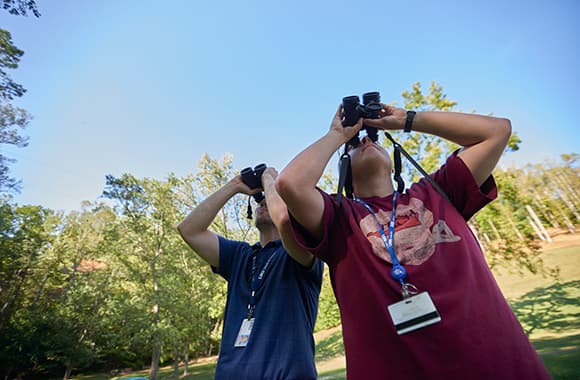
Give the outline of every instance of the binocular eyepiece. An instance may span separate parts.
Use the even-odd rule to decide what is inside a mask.
[[[242,180],[250,189],[254,189],[262,187],[261,177],[263,173],[267,167],[265,163],[261,163],[253,168],[249,167],[242,169],[240,173]],[[264,199],[264,194],[261,192],[251,195],[258,204]]]
[[[363,101],[362,105],[358,96],[347,96],[342,99],[343,116],[344,118],[342,122],[344,127],[354,125],[360,117],[374,119],[378,119],[382,106],[380,100],[380,92],[368,92],[362,95]],[[366,131],[370,139],[375,143],[378,139],[378,132],[377,128],[369,127],[363,127]],[[357,146],[360,142],[360,140],[357,133],[347,144],[353,146]]]

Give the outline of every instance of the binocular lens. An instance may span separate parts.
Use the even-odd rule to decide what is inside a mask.
[[[380,93],[378,92],[370,92],[363,94],[362,99],[363,97],[363,104],[366,105],[373,102],[380,103]]]
[[[343,107],[347,108],[348,107],[356,107],[359,103],[360,101],[358,96],[347,96],[342,99],[342,103]]]
[[[262,173],[266,168],[267,167],[266,164],[263,163],[258,165],[254,168],[254,170],[256,173],[261,175]]]

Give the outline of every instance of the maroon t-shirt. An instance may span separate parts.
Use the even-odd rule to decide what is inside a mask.
[[[442,318],[441,322],[401,335],[397,334],[386,306],[401,301],[401,285],[390,276],[391,260],[379,235],[376,220],[362,204],[343,198],[340,207],[335,197],[320,191],[324,198],[324,234],[321,242],[313,242],[294,219],[294,232],[300,244],[328,264],[332,283],[341,314],[348,379],[528,379],[550,379],[547,372],[501,292],[484,258],[481,248],[466,222],[472,215],[497,196],[497,189],[492,176],[479,188],[470,171],[459,157],[454,155],[432,176],[452,200],[453,206],[446,200],[424,179],[412,185],[405,194],[399,196],[396,209],[395,253],[408,272],[407,281],[430,295]],[[386,231],[391,216],[392,195],[384,198],[376,197],[365,198]]]

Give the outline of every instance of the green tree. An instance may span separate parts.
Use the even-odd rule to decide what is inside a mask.
[[[6,376],[22,376],[26,374],[37,374],[47,370],[46,362],[49,339],[45,339],[51,329],[45,327],[51,324],[50,313],[34,313],[32,310],[37,300],[39,292],[38,274],[42,272],[41,259],[43,255],[51,246],[60,224],[60,218],[50,210],[37,206],[16,206],[1,199],[0,204],[0,342],[0,373]]]
[[[408,134],[397,131],[392,133],[396,141],[400,143],[409,154],[429,173],[435,170],[444,163],[445,159],[454,151],[460,147],[458,145],[436,136],[420,133],[414,133]],[[403,108],[410,110],[421,111],[455,111],[458,102],[447,98],[441,85],[435,82],[431,82],[428,93],[424,94],[419,81],[412,85],[412,89],[402,93],[403,103]],[[420,175],[414,167],[409,163],[405,162],[405,171],[404,176],[409,178],[409,182],[413,182],[419,179]],[[510,138],[506,151],[515,151],[519,149],[519,144],[522,142],[515,131]],[[384,140],[385,147],[389,146],[390,142]]]
[[[13,44],[10,33],[6,30],[0,29],[0,145],[5,144],[12,145],[18,147],[24,147],[28,145],[28,138],[21,135],[21,130],[27,126],[31,118],[26,110],[12,106],[9,102],[15,97],[21,97],[27,91],[19,84],[15,83],[4,69],[16,69],[21,57],[24,53]],[[8,190],[16,192],[19,188],[19,182],[10,176],[9,171],[9,166],[14,160],[0,153],[0,192]]]
[[[181,254],[185,257],[191,257],[194,264],[187,269],[191,272],[192,283],[191,302],[197,315],[191,343],[192,351],[197,354],[208,355],[217,352],[221,334],[227,285],[225,281],[211,272],[209,265],[191,250],[185,243],[181,242]],[[197,171],[180,180],[176,191],[181,220],[205,198],[226,184],[231,178],[237,174],[233,168],[232,157],[227,155],[220,161],[205,155],[199,161]],[[248,198],[240,195],[233,198],[222,208],[210,226],[210,230],[226,238],[236,240],[257,241],[258,237],[257,232],[246,217],[246,210]]]
[[[207,301],[203,302],[195,293],[207,286],[203,278],[199,276],[197,259],[188,252],[177,232],[176,227],[182,215],[178,190],[183,182],[171,174],[166,181],[147,179],[138,179],[131,175],[126,174],[118,178],[107,176],[104,197],[116,200],[120,231],[119,242],[123,247],[123,251],[117,259],[123,271],[127,273],[127,281],[125,286],[126,298],[135,299],[141,314],[149,316],[147,343],[152,349],[150,379],[157,379],[160,363],[172,357],[176,360],[180,356],[188,355],[191,344],[198,344],[202,335],[205,339],[209,335],[208,324],[211,320],[204,311]],[[196,334],[199,323],[205,326],[200,334]],[[205,298],[210,297],[212,292],[200,295]],[[192,313],[192,302],[195,308]],[[199,299],[201,305],[196,304]]]
[[[116,216],[110,208],[97,204],[84,203],[81,212],[73,211],[66,216],[63,228],[54,245],[56,251],[65,253],[55,257],[59,267],[58,278],[54,278],[53,286],[58,286],[59,298],[52,301],[59,304],[56,316],[60,322],[61,330],[68,338],[59,345],[53,345],[51,358],[63,367],[65,372],[63,378],[68,379],[74,369],[86,369],[96,360],[98,352],[94,348],[96,339],[104,332],[100,329],[101,322],[107,313],[109,305],[109,292],[117,285],[109,250],[111,246],[106,243],[106,236],[111,224],[115,222]]]
[[[39,17],[41,16],[37,8],[36,2],[33,0],[2,0],[2,9],[7,10],[10,14],[15,15],[27,16],[28,12],[32,12],[34,16]]]
[[[0,330],[9,322],[14,311],[19,309],[24,301],[27,281],[34,269],[39,255],[46,246],[50,244],[51,234],[47,229],[45,223],[51,217],[52,212],[39,206],[17,206],[1,201],[0,206],[0,311]]]
[[[127,173],[118,178],[108,175],[106,179],[106,186],[102,196],[117,201],[119,205],[118,210],[122,217],[123,233],[121,240],[126,249],[125,255],[126,269],[139,280],[135,287],[142,292],[143,312],[151,317],[149,330],[152,348],[151,370],[150,375],[151,379],[157,379],[162,347],[162,329],[160,313],[166,312],[160,308],[161,299],[160,286],[161,277],[163,270],[163,258],[170,254],[167,250],[166,238],[175,222],[171,223],[171,211],[159,206],[165,206],[159,193],[167,193],[169,188],[163,183],[149,179],[140,180]]]

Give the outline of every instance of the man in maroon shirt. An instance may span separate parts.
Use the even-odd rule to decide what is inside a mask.
[[[341,313],[348,379],[550,379],[548,374],[502,294],[466,221],[498,195],[492,173],[511,135],[511,125],[508,119],[450,112],[410,112],[383,104],[379,119],[360,119],[352,126],[343,126],[342,107],[338,109],[327,133],[296,156],[278,177],[276,186],[292,217],[294,233],[299,244],[328,264],[335,294]],[[383,148],[366,135],[359,143],[351,143],[363,126],[385,130],[411,130],[438,136],[463,146],[431,177],[448,199],[425,178],[414,184],[403,195],[396,191],[390,178],[392,167],[390,157]],[[316,185],[331,157],[338,148],[349,141],[353,197],[340,200],[318,189]]]

